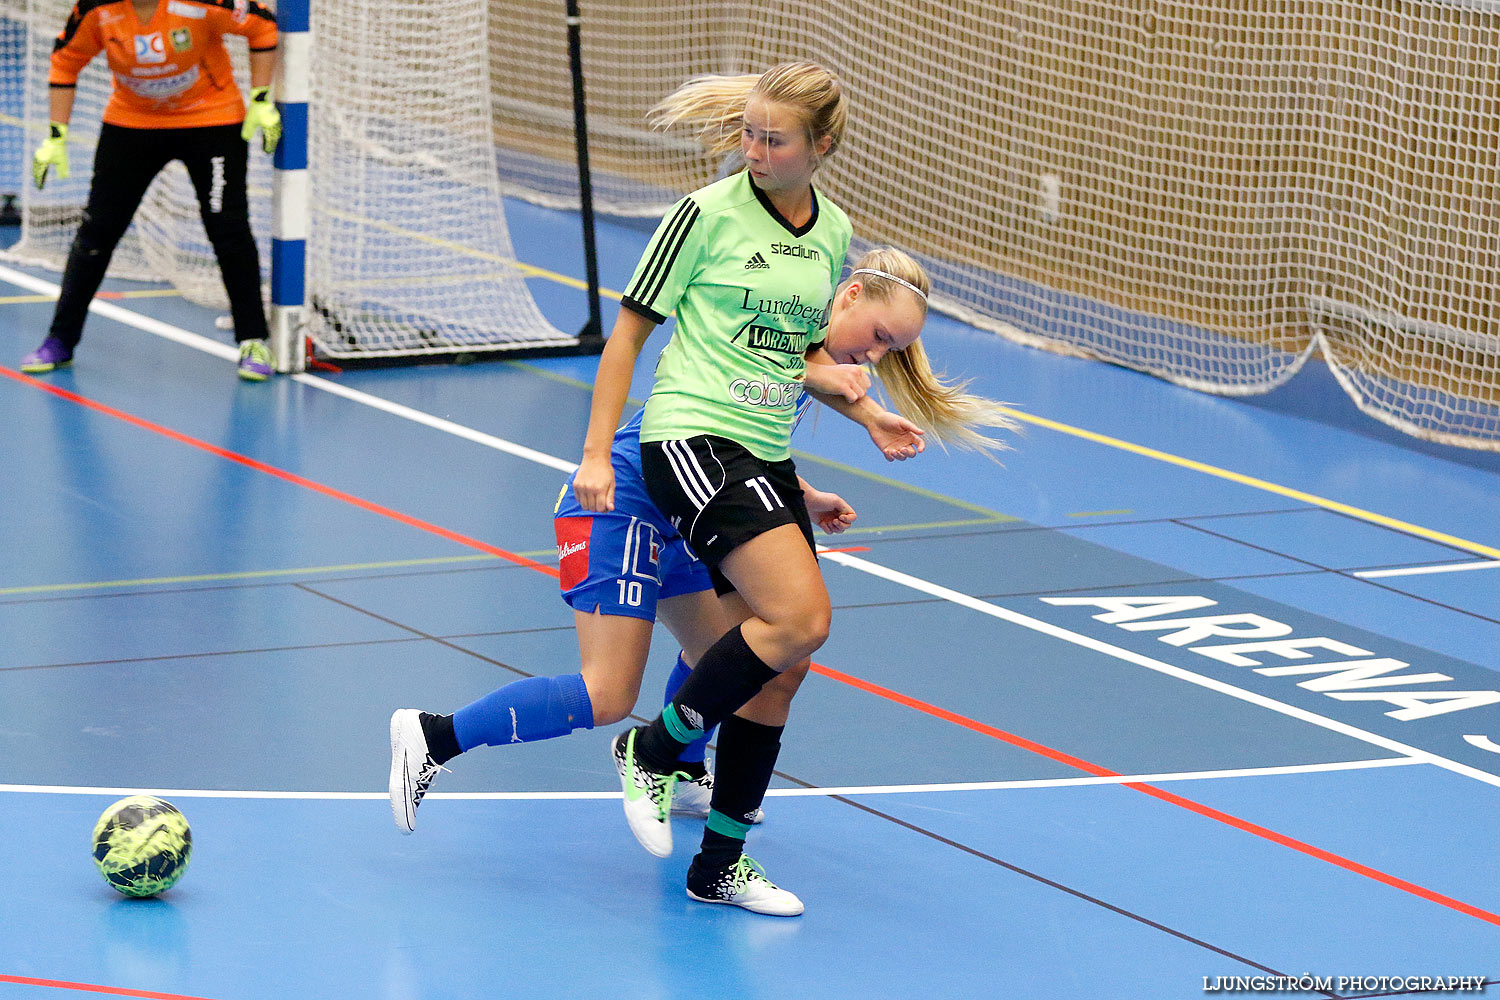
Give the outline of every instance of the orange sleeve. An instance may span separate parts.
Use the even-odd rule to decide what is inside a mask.
[[[255,0],[235,0],[232,11],[226,11],[227,16],[223,20],[221,29],[224,34],[237,34],[246,37],[249,49],[253,51],[260,51],[277,48],[278,37],[274,13],[268,8]]]
[[[76,84],[80,72],[104,47],[98,29],[97,4],[79,3],[72,11],[62,31],[56,39],[50,61],[48,81],[50,85],[72,86]]]

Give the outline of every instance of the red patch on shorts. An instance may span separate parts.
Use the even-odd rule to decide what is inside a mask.
[[[560,586],[563,591],[570,590],[586,579],[589,567],[589,542],[594,521],[593,517],[560,517],[553,520],[560,566]]]

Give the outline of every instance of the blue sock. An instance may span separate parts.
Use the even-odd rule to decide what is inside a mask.
[[[663,703],[665,705],[670,704],[673,698],[691,672],[680,651],[667,683]],[[679,756],[680,761],[690,763],[701,763],[705,760],[707,746],[714,734],[714,729],[710,728],[702,737],[687,745]]]
[[[476,746],[538,741],[566,735],[578,728],[593,728],[593,709],[581,673],[554,677],[535,677],[518,680],[489,694],[454,713],[453,718],[454,732],[460,748],[465,752]]]

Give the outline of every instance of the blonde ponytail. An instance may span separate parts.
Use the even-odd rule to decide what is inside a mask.
[[[739,151],[745,108],[751,94],[759,94],[773,102],[796,108],[811,144],[826,135],[832,139],[831,152],[840,144],[847,120],[847,108],[838,81],[825,68],[809,62],[783,63],[759,75],[705,75],[689,80],[647,112],[646,119],[652,127],[663,130],[681,125],[696,128],[698,139],[709,153],[720,156]]]
[[[892,408],[926,431],[928,440],[941,446],[951,445],[989,455],[1011,447],[1007,442],[981,432],[980,427],[1010,432],[1018,431],[1020,425],[1003,411],[1005,405],[967,392],[970,381],[948,382],[935,374],[919,338],[905,349],[888,351],[874,366]],[[860,279],[866,294],[881,302],[891,302],[896,295],[917,295],[925,316],[931,283],[926,271],[913,257],[894,247],[876,247],[862,255],[851,273]]]

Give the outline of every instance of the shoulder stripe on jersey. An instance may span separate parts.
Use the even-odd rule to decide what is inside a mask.
[[[120,0],[79,0],[70,15],[61,34],[54,42],[54,51],[58,51],[71,42],[87,15],[95,9]]]
[[[684,201],[673,215],[646,268],[642,270],[641,277],[627,292],[628,297],[643,303],[654,303],[655,297],[659,295],[692,226],[702,212],[691,199]]]
[[[275,22],[275,15],[269,8],[254,0],[249,0],[245,7],[249,15],[257,16]],[[206,6],[216,7],[235,12],[237,5],[236,0],[195,0],[195,2],[201,3]]]

